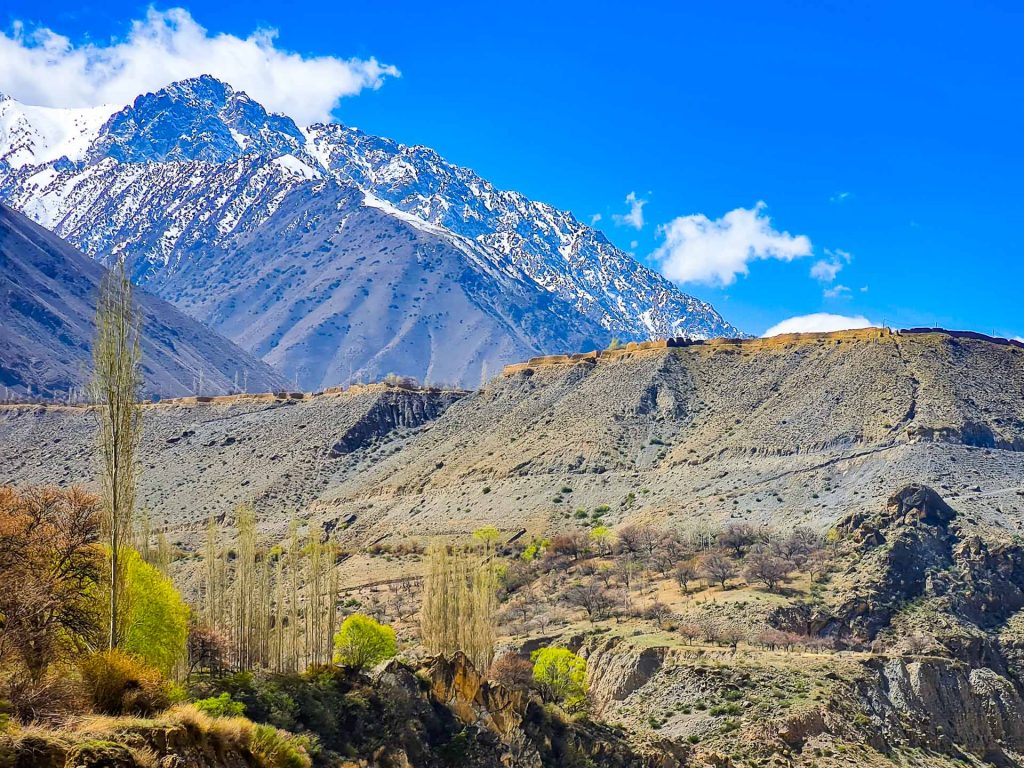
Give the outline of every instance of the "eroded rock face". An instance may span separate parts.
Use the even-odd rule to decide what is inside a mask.
[[[620,638],[611,638],[584,652],[588,662],[588,682],[595,709],[599,714],[611,701],[621,701],[650,681],[661,667],[667,652],[667,648],[639,648],[623,644]]]
[[[998,764],[1019,765],[1024,748],[1024,701],[1010,680],[985,667],[971,669],[965,665],[939,659],[915,661],[892,658],[871,665],[877,673],[877,678],[866,682],[861,693],[884,740],[890,744],[905,743],[950,752],[960,747]]]
[[[448,708],[465,725],[493,738],[502,746],[500,764],[509,768],[561,767],[567,765],[598,765],[610,768],[675,768],[681,765],[688,748],[665,743],[644,753],[638,752],[610,728],[591,722],[566,722],[552,716],[541,703],[523,691],[510,690],[501,685],[485,680],[463,653],[457,653],[451,657],[438,656],[431,659],[424,671],[429,682],[432,699]]]
[[[330,451],[331,457],[339,457],[365,447],[400,428],[415,428],[437,418],[454,402],[462,396],[459,392],[448,391],[440,392],[424,392],[396,389],[385,392],[373,406],[341,435]]]

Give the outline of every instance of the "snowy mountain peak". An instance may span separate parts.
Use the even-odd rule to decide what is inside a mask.
[[[117,112],[103,129],[90,154],[95,158],[109,157],[120,162],[158,162],[200,160],[210,162],[225,162],[247,153],[275,156],[299,150],[303,142],[302,133],[290,118],[268,112],[248,95],[209,75],[201,76],[173,83],[155,92],[141,95],[129,106]]]

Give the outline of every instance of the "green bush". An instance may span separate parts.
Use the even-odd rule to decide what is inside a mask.
[[[101,713],[113,715],[150,715],[167,707],[170,703],[169,687],[159,670],[146,664],[143,660],[118,650],[113,650],[91,654],[78,663],[84,689],[96,711]]]
[[[380,624],[370,617],[360,614],[353,614],[345,619],[334,639],[334,659],[336,663],[359,669],[366,669],[396,655],[397,645],[395,632],[390,626]]]
[[[125,625],[122,636],[121,649],[158,668],[166,675],[170,674],[178,661],[183,658],[188,634],[189,608],[170,580],[133,550],[126,550],[124,557],[126,572],[125,604],[122,609]]]
[[[291,735],[272,726],[263,724],[257,724],[253,727],[249,749],[263,768],[310,768],[312,762],[309,752],[309,739]]]
[[[198,700],[194,702],[195,707],[201,711],[215,717],[228,717],[243,716],[245,712],[245,706],[243,703],[234,701],[229,693],[225,692],[217,696]]]

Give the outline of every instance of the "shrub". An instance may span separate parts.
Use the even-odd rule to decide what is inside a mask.
[[[393,657],[397,652],[396,632],[389,626],[380,624],[370,617],[360,614],[354,614],[345,619],[334,639],[335,662],[359,669],[371,667],[386,659]]]
[[[531,656],[534,681],[539,685],[546,700],[560,704],[569,713],[585,711],[587,699],[586,671],[587,667],[586,660],[565,648],[550,647],[535,651]]]
[[[52,669],[38,679],[23,671],[0,675],[0,719],[0,734],[3,730],[3,722],[7,715],[13,715],[13,719],[22,722],[56,722],[65,718],[68,713],[81,711],[83,704],[81,687],[64,673]]]
[[[81,661],[79,666],[85,691],[97,712],[113,715],[149,715],[166,708],[170,703],[169,691],[166,682],[158,669],[147,665],[141,660],[117,649],[92,654]]]
[[[291,735],[272,726],[257,723],[252,730],[250,742],[250,750],[264,768],[310,768],[312,761],[309,754],[310,740]]]
[[[245,707],[243,703],[234,701],[229,693],[225,692],[217,696],[199,700],[194,703],[196,708],[200,711],[215,717],[229,717],[242,716],[245,711]]]

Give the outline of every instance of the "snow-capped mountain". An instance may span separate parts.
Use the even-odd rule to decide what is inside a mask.
[[[473,384],[505,363],[534,354],[604,346],[614,336],[626,341],[677,334],[701,338],[739,334],[708,305],[684,294],[568,213],[502,190],[424,147],[408,147],[337,124],[300,128],[286,116],[271,114],[247,95],[205,75],[141,96],[124,109],[61,110],[30,107],[0,96],[0,198],[101,261],[127,257],[136,280],[277,367],[302,386],[315,387],[397,372],[431,380]]]

